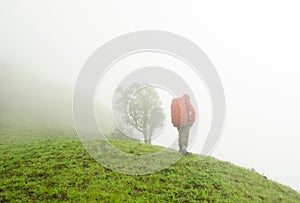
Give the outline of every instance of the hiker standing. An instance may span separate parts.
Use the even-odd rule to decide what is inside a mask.
[[[178,145],[179,143],[179,152],[183,154],[187,154],[187,149],[189,137],[189,131],[195,121],[196,112],[190,101],[190,98],[188,94],[184,94],[181,98],[176,98],[172,100],[171,108],[171,112],[172,122],[174,127],[177,127],[179,134]]]

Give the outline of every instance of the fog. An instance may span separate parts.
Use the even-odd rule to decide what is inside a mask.
[[[222,80],[226,94],[227,112],[226,125],[221,139],[212,155],[217,158],[229,161],[243,167],[252,168],[272,179],[300,190],[300,130],[299,125],[300,105],[300,79],[299,60],[300,50],[299,5],[298,1],[191,1],[187,2],[177,1],[70,1],[25,1],[3,0],[0,4],[0,55],[1,125],[5,119],[14,118],[20,123],[30,120],[60,128],[74,129],[72,117],[72,96],[78,74],[89,56],[104,43],[120,35],[134,31],[148,29],[163,30],[176,33],[189,39],[199,46],[213,62]],[[104,103],[102,110],[106,116],[110,113]],[[207,115],[203,112],[202,117]]]
[[[72,104],[71,100],[72,96],[72,89],[71,89],[64,85],[56,83],[45,78],[41,77],[21,68],[18,69],[10,66],[1,67],[1,104],[0,102],[2,116],[1,121],[4,123],[9,122],[10,125],[15,126],[22,125],[22,123],[30,123],[33,125],[39,124],[45,126],[51,125],[56,128],[72,128]]]

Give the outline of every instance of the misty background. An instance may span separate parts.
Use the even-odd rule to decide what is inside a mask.
[[[176,33],[189,39],[199,46],[208,56],[216,67],[224,86],[227,105],[226,125],[221,139],[212,155],[219,159],[226,160],[241,166],[254,169],[272,179],[300,190],[300,129],[299,124],[300,106],[300,82],[299,57],[300,53],[299,2],[290,0],[286,1],[191,1],[187,2],[175,1],[105,1],[26,1],[4,0],[0,2],[0,116],[1,130],[8,125],[20,130],[37,125],[46,129],[56,129],[49,136],[67,132],[74,132],[72,116],[72,95],[76,80],[82,66],[89,56],[105,42],[125,33],[148,29],[163,30]],[[111,114],[104,105],[102,112],[108,115]]]

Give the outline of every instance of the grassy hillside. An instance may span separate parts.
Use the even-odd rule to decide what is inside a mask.
[[[255,172],[209,157],[200,162],[198,155],[186,156],[169,168],[158,173],[141,176],[124,175],[110,170],[103,167],[86,153],[80,142],[73,135],[67,136],[57,136],[53,140],[50,133],[39,131],[40,136],[27,134],[13,134],[1,127],[0,136],[1,141],[0,148],[0,202],[71,202],[190,202],[300,202],[300,195],[296,192],[289,188],[267,179]],[[142,144],[138,142],[120,141],[113,141],[114,145],[130,153],[138,154],[142,152],[151,153],[160,149],[160,147]],[[32,134],[38,133],[32,130]]]

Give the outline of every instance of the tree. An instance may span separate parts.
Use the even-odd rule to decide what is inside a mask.
[[[155,131],[159,130],[163,125],[165,117],[162,107],[161,108],[162,103],[154,87],[150,85],[141,84],[137,83],[133,83],[127,88],[119,88],[116,90],[115,105],[114,114],[118,116],[122,124],[129,128],[133,128],[137,130],[143,134],[145,144],[146,143],[151,144],[151,140]]]

